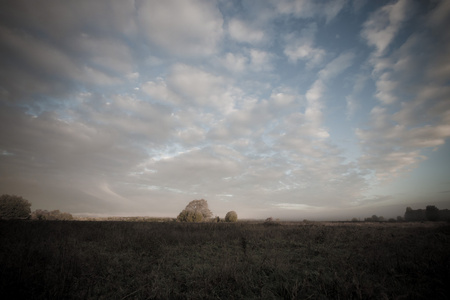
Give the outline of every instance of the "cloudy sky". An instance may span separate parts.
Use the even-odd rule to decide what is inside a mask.
[[[235,1],[172,0],[160,1],[40,1],[13,0],[0,2],[0,193],[21,195],[32,202],[32,209],[57,209],[75,214],[163,216],[175,217],[190,200],[205,198],[215,215],[224,216],[227,211],[234,210],[243,218],[343,219],[378,214],[387,217],[402,215],[406,207],[423,208],[429,204],[450,209],[450,1],[297,0]]]

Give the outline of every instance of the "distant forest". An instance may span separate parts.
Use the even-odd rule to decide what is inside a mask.
[[[406,210],[404,217],[405,221],[450,221],[450,210],[446,209],[442,210],[439,210],[436,206],[430,205],[423,209],[419,209],[415,210],[410,207],[407,207]]]

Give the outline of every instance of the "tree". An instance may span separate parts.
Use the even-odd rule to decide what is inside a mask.
[[[439,209],[435,206],[431,205],[427,205],[429,206],[426,206],[426,210],[425,215],[426,213],[426,219],[430,221],[438,221],[439,219]]]
[[[30,206],[31,208],[31,203],[27,200],[18,196],[5,194],[0,196],[0,219],[25,219],[29,218],[31,211]]]
[[[203,199],[199,199],[201,200],[193,200],[186,206],[185,210],[190,211],[196,212],[200,212],[202,214],[203,218],[203,219],[207,219],[213,216],[213,213],[209,210],[207,201]]]
[[[411,207],[407,207],[404,216],[404,220],[409,222],[414,221],[425,221],[426,219],[426,211],[422,209],[413,210]]]
[[[237,218],[237,213],[234,211],[230,211],[226,214],[225,219],[225,221],[228,222],[237,222],[238,216]]]

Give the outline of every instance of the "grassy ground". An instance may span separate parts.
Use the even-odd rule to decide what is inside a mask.
[[[125,222],[60,222],[56,221],[38,222],[0,222],[0,295],[7,295],[8,299],[247,299],[448,299],[450,294],[450,226],[446,224],[418,223],[378,224],[294,223],[270,226],[256,223],[238,223],[234,224],[216,223],[189,224],[175,223]]]

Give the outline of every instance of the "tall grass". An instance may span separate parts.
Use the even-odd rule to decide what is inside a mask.
[[[33,299],[396,299],[445,299],[449,298],[450,266],[450,227],[446,225],[426,226],[419,225],[405,227],[386,225],[371,226],[303,224],[268,226],[262,224],[240,223],[231,224],[217,223],[186,224],[180,223],[118,222],[69,222],[47,221],[43,222],[0,222],[0,293],[10,299],[28,298]]]

